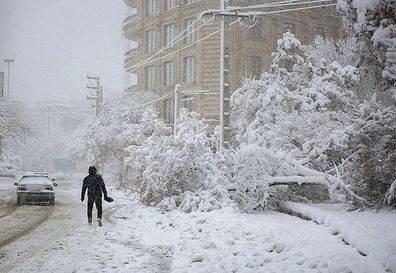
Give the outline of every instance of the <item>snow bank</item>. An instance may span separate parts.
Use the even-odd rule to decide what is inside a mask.
[[[291,202],[285,202],[283,206],[286,209],[299,214],[312,220],[319,224],[327,226],[333,234],[341,234],[344,241],[354,247],[364,255],[370,255],[380,262],[386,269],[396,272],[396,239],[396,232],[393,231],[393,235],[387,232],[378,232],[377,228],[378,222],[383,224],[388,223],[390,228],[395,226],[396,222],[396,215],[392,214],[374,215],[374,212],[358,213],[346,213],[343,215],[339,212],[329,211],[315,207],[310,205]],[[361,223],[355,219],[360,218]]]

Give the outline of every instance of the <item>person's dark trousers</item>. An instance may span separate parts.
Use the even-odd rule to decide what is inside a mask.
[[[100,197],[89,197],[88,200],[88,207],[87,211],[88,219],[89,222],[92,222],[92,214],[93,206],[94,202],[96,204],[97,214],[98,219],[102,219],[102,198]]]

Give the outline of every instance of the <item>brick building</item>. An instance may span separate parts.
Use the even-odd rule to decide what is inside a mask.
[[[125,53],[125,70],[129,73],[137,74],[137,84],[126,89],[127,93],[142,90],[153,90],[161,96],[170,95],[167,99],[163,100],[159,107],[161,115],[169,125],[173,122],[174,109],[173,92],[175,84],[181,84],[181,90],[191,90],[198,91],[191,95],[186,94],[180,96],[179,106],[200,113],[207,121],[212,128],[219,124],[219,111],[220,43],[220,33],[215,33],[220,27],[219,18],[213,24],[200,27],[200,21],[193,25],[203,11],[209,9],[219,9],[219,1],[207,0],[124,0],[128,11],[123,23],[124,38],[137,42],[137,47],[130,48]],[[225,96],[224,100],[225,140],[227,134],[229,106],[229,99],[231,92],[239,87],[244,78],[258,77],[271,65],[271,53],[276,50],[276,42],[286,30],[291,30],[301,42],[308,43],[318,34],[334,37],[339,37],[342,32],[341,20],[334,6],[310,10],[287,12],[261,16],[253,28],[242,27],[239,23],[229,25],[235,18],[227,18],[226,28],[225,71]],[[136,68],[137,64],[155,54],[179,34],[186,29],[187,36],[179,42],[153,57],[150,61]],[[242,6],[272,2],[260,0],[247,1],[243,0],[228,1],[228,6]],[[200,40],[210,35],[210,37],[201,41]],[[265,10],[270,11],[271,7]]]

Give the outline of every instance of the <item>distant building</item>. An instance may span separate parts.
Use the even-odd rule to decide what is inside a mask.
[[[0,97],[4,97],[4,72],[0,72]]]
[[[137,42],[125,52],[124,62],[126,71],[137,75],[137,85],[129,86],[125,91],[130,92],[145,90],[153,90],[161,96],[169,95],[168,99],[163,100],[159,108],[161,115],[167,123],[172,124],[174,112],[173,90],[176,84],[182,84],[181,90],[194,90],[207,93],[180,96],[179,106],[200,113],[207,121],[212,128],[219,124],[219,110],[220,44],[220,37],[218,33],[200,42],[199,40],[213,33],[220,28],[219,20],[210,25],[199,28],[199,24],[192,26],[193,22],[199,17],[202,11],[209,9],[219,9],[219,1],[203,0],[124,0],[128,7],[128,12],[123,24],[124,35],[128,40]],[[338,37],[342,34],[342,24],[334,6],[317,9],[280,13],[259,17],[257,24],[253,28],[241,27],[238,23],[230,26],[226,23],[225,78],[224,118],[225,140],[229,124],[230,100],[231,92],[241,86],[241,81],[245,78],[258,78],[266,70],[270,68],[271,60],[271,53],[275,51],[277,46],[277,41],[286,30],[291,30],[299,40],[305,43],[311,42],[317,34]],[[154,57],[152,61],[134,69],[137,64],[153,55],[186,29],[187,36],[181,41]],[[242,6],[266,3],[275,1],[253,0],[236,0],[227,2],[229,6]],[[227,17],[228,23],[236,19]]]

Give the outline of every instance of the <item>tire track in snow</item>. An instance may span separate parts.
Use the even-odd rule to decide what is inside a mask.
[[[72,206],[61,201],[62,202],[57,202],[55,206],[47,207],[46,215],[41,219],[41,223],[22,236],[16,238],[0,249],[0,272],[10,272],[12,271],[26,261],[33,261],[48,251],[58,248],[63,247],[71,230],[73,230],[73,225],[76,220],[71,216],[81,209],[80,208],[79,204],[75,202]],[[33,207],[30,207],[24,206],[33,209],[37,212],[37,206]],[[67,202],[70,197],[67,197],[67,200],[62,200]],[[16,245],[11,245],[14,241]],[[16,272],[22,272],[17,269]],[[60,199],[64,199],[62,195]],[[63,224],[59,224],[61,220]]]
[[[4,213],[3,211],[3,214],[0,215],[0,219],[1,219],[9,215],[15,211],[18,207],[15,205],[11,205],[11,204],[7,206],[7,210],[6,208]]]
[[[19,207],[16,205],[16,201],[13,197],[15,194],[15,190],[8,190],[5,195],[3,200],[0,200],[0,209],[2,212],[0,215],[0,219],[1,219],[7,216],[16,210]]]
[[[6,233],[3,232],[0,238],[0,249],[4,247],[18,239],[28,234],[37,228],[47,220],[51,216],[54,211],[54,207],[51,206],[44,209],[43,213],[36,216],[32,221],[28,221],[31,216],[31,210],[27,210],[26,207],[22,207],[19,209],[15,209],[10,212],[2,217],[0,224],[2,228],[6,227]],[[28,225],[21,229],[16,228],[13,226],[9,227],[6,226],[9,222],[7,218],[16,218],[21,221],[19,223],[27,221]]]

